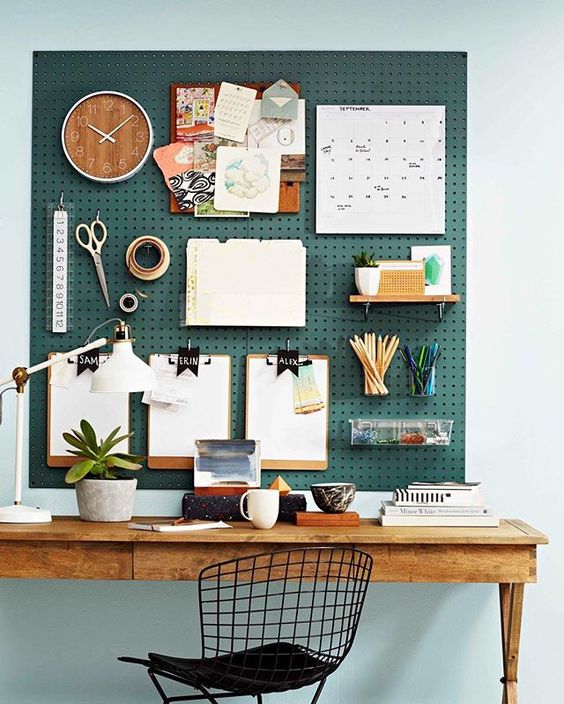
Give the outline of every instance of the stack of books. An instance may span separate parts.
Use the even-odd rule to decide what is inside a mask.
[[[382,502],[380,519],[382,526],[426,526],[449,527],[499,527],[499,519],[492,508],[486,505],[478,483],[456,483],[446,482],[430,483],[416,482],[395,490],[393,500]]]

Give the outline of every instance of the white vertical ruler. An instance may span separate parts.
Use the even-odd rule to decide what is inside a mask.
[[[67,333],[68,287],[69,263],[68,258],[68,213],[62,201],[62,196],[58,207],[53,211],[52,250],[52,333]]]

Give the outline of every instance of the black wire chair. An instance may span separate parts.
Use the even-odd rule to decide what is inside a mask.
[[[199,576],[199,591],[202,655],[198,660],[149,653],[148,659],[120,657],[121,661],[143,665],[164,703],[204,700],[214,704],[222,697],[253,696],[262,704],[262,694],[298,689],[313,684],[318,684],[311,704],[318,701],[327,677],[338,668],[353,644],[371,573],[373,560],[368,554],[353,548],[301,548],[246,557],[215,564],[202,570]],[[159,677],[194,687],[200,694],[185,696],[166,696]],[[221,690],[212,694],[209,690]]]

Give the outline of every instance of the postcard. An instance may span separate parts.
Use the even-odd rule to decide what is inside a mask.
[[[236,147],[218,147],[217,154],[216,184],[214,202],[216,208],[222,210],[258,212],[277,212],[279,207],[281,154],[273,150],[265,149],[251,149]]]
[[[257,92],[257,90],[222,81],[215,110],[214,129],[216,137],[222,137],[240,143],[244,141]]]

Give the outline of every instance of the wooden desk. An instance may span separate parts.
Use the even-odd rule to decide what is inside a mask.
[[[288,524],[277,524],[271,531],[257,531],[247,523],[235,523],[233,529],[181,534],[170,534],[129,530],[126,524],[85,523],[73,517],[61,517],[46,525],[0,525],[0,577],[40,579],[171,580],[195,580],[203,567],[222,560],[296,546],[353,545],[371,554],[374,559],[373,582],[461,583],[495,583],[499,585],[503,660],[503,704],[517,704],[517,674],[524,585],[536,581],[536,546],[548,542],[547,537],[527,524],[515,519],[503,520],[499,528],[383,528],[374,520],[363,520],[359,528],[338,528],[298,527]],[[151,521],[145,517],[137,521]]]

